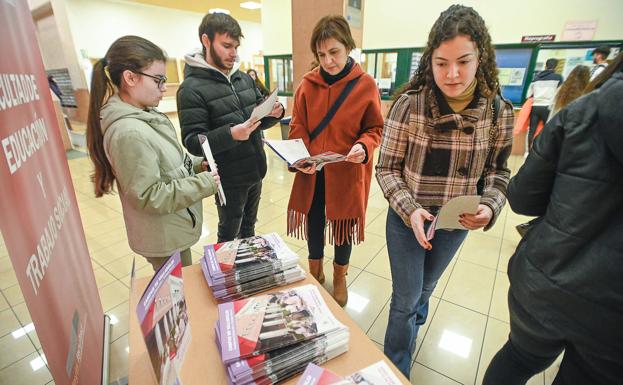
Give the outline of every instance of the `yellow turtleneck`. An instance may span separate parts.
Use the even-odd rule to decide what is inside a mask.
[[[467,87],[463,93],[456,97],[451,97],[445,94],[443,94],[448,104],[452,110],[456,113],[463,111],[472,100],[476,89],[477,81],[475,77],[471,84]]]

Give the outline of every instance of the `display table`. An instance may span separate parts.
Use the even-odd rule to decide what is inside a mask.
[[[190,328],[192,338],[185,357],[181,373],[182,384],[190,385],[214,385],[227,384],[225,369],[216,347],[214,326],[218,317],[217,304],[204,278],[200,265],[196,264],[183,269],[184,290],[188,308]],[[350,329],[350,339],[348,352],[321,365],[340,375],[347,375],[381,360],[385,360],[404,384],[409,384],[408,380],[404,377],[348,315],[314,279],[308,276],[305,280],[283,287],[272,289],[278,291],[287,288],[307,284],[314,284],[319,287],[321,294],[336,318]],[[135,310],[141,295],[149,282],[149,277],[135,280],[130,298],[129,352],[129,385],[156,384]],[[285,384],[296,384],[299,375],[288,380]]]

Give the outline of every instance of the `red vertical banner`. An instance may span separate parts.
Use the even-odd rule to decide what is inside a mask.
[[[0,0],[0,228],[20,286],[56,385],[83,384],[93,385],[101,383],[103,337],[103,313],[84,234],[75,194],[55,115],[31,14],[26,0]]]

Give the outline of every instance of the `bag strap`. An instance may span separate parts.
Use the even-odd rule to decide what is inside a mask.
[[[492,124],[489,131],[489,138],[488,142],[489,150],[493,147],[493,141],[499,129],[499,125],[498,118],[501,102],[501,98],[499,94],[496,94],[493,101],[492,106]]]
[[[349,81],[327,113],[325,117],[322,120],[310,134],[310,142],[320,135],[327,126],[334,116],[339,108],[347,97],[351,92],[361,76],[360,76]]]

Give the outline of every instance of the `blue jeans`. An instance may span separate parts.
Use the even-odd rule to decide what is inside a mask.
[[[392,294],[390,306],[389,319],[384,342],[384,353],[408,379],[409,378],[412,356],[419,327],[425,323],[427,317],[430,297],[439,279],[467,235],[467,230],[437,230],[434,237],[430,242],[433,247],[428,251],[420,246],[411,228],[406,226],[398,214],[390,208],[387,216],[386,235],[392,278]],[[426,221],[425,226],[425,232],[431,222]]]

